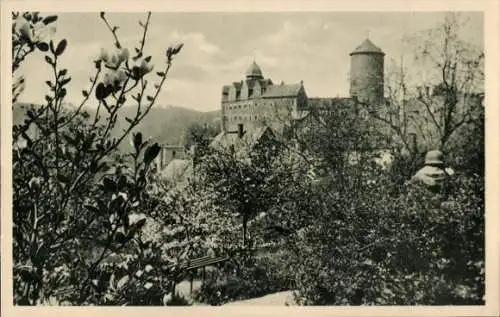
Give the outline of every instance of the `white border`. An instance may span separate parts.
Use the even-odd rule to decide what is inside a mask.
[[[420,316],[424,315],[439,316],[499,316],[499,283],[500,279],[498,226],[499,222],[498,207],[499,170],[497,164],[499,156],[499,92],[499,24],[500,2],[495,0],[429,1],[361,0],[357,1],[331,0],[265,0],[252,1],[248,0],[224,1],[219,0],[149,1],[110,0],[106,1],[16,1],[8,0],[1,3],[2,42],[1,67],[2,72],[1,142],[1,225],[2,241],[1,245],[2,289],[1,309],[4,316],[86,316],[90,315],[117,316],[155,316],[167,313],[175,316],[208,315],[247,316],[251,315],[268,316],[282,315],[297,316],[304,314],[319,316],[341,315],[346,316]],[[84,307],[69,308],[61,307],[38,307],[34,308],[16,307],[12,304],[12,216],[11,211],[12,199],[11,146],[12,142],[11,82],[11,48],[10,44],[11,14],[13,10],[21,11],[28,10],[59,12],[106,11],[134,12],[147,10],[170,12],[193,11],[203,12],[226,11],[297,11],[475,11],[484,11],[485,28],[486,78],[486,235],[486,306],[422,306],[418,307],[404,306],[376,307],[238,307],[199,307],[177,308],[131,307],[124,308]]]

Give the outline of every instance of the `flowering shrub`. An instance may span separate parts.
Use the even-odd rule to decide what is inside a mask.
[[[75,305],[92,304],[143,304],[162,303],[169,290],[168,274],[159,274],[154,260],[152,246],[142,242],[139,235],[147,219],[133,219],[149,199],[146,192],[151,164],[160,151],[159,145],[145,141],[139,132],[132,137],[134,151],[126,156],[117,151],[119,145],[140,122],[153,106],[165,81],[174,56],[181,50],[182,46],[167,49],[164,66],[155,74],[151,74],[153,68],[151,57],[147,56],[144,41],[150,20],[148,13],[146,22],[141,22],[143,40],[135,47],[133,56],[121,45],[116,26],[111,27],[104,12],[99,15],[112,34],[115,50],[102,53],[93,63],[94,72],[89,88],[82,91],[82,101],[76,108],[65,105],[67,87],[71,81],[70,71],[60,66],[59,59],[69,44],[66,38],[56,42],[40,33],[43,27],[56,21],[56,16],[41,17],[38,13],[13,13],[13,75],[28,55],[35,50],[45,53],[45,61],[52,70],[53,78],[46,81],[48,88],[44,103],[26,110],[26,120],[13,128],[13,205],[14,303],[21,305],[35,305],[50,303]],[[129,96],[135,101],[136,115],[127,119],[128,124],[119,136],[111,137],[111,133],[124,106],[131,103]],[[92,118],[83,108],[88,103],[94,103],[96,111]],[[13,103],[17,98],[20,88],[13,84]],[[152,89],[147,83],[154,80],[148,76],[156,76],[158,81]],[[149,271],[149,266],[154,268],[154,277]]]

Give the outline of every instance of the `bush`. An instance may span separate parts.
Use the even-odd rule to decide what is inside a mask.
[[[153,67],[143,41],[133,48],[133,55],[121,45],[116,26],[111,26],[104,12],[99,15],[110,32],[114,41],[112,50],[104,50],[89,67],[93,74],[88,88],[82,91],[82,102],[76,108],[66,105],[67,90],[71,83],[70,70],[61,67],[60,58],[70,44],[65,38],[57,41],[47,39],[40,33],[47,25],[57,21],[57,16],[42,17],[38,12],[13,13],[12,38],[13,50],[12,71],[14,76],[21,63],[33,52],[38,51],[45,55],[44,61],[52,71],[53,77],[47,79],[47,92],[40,105],[26,110],[25,120],[13,128],[13,221],[14,303],[18,305],[36,305],[55,302],[74,305],[101,304],[117,305],[161,303],[163,295],[168,294],[170,281],[164,281],[170,275],[160,274],[155,277],[139,274],[153,257],[150,245],[137,243],[146,219],[132,220],[132,216],[142,209],[148,200],[146,191],[151,164],[160,151],[159,145],[143,140],[141,133],[133,134],[132,141],[135,150],[129,156],[118,152],[119,145],[142,120],[153,106],[166,79],[174,57],[181,49],[182,45],[167,49],[164,63],[156,74],[152,73]],[[135,115],[125,119],[127,123],[117,135],[111,136],[124,106],[132,104],[137,110]],[[13,105],[22,90],[20,82],[13,85]],[[93,116],[82,109],[89,103],[95,103],[96,109]],[[149,12],[146,22],[139,22],[145,39],[150,19]]]
[[[391,178],[377,170],[367,170],[363,182],[357,182],[357,190],[352,193],[348,184],[344,184],[349,190],[336,193],[323,192],[313,199],[323,201],[322,207],[304,211],[316,215],[317,221],[299,232],[293,245],[298,251],[296,256],[290,259],[289,264],[294,272],[297,290],[296,299],[299,304],[310,305],[425,305],[484,304],[484,181],[482,177],[459,177],[453,181],[454,190],[447,199],[437,195],[433,195],[423,188],[409,185],[401,188],[397,196],[388,191],[392,184]]]
[[[211,283],[204,284],[195,294],[195,300],[212,305],[222,305],[229,302],[259,297],[272,293],[290,289],[290,282],[281,266],[276,264],[280,263],[280,259],[254,256],[237,256],[224,266],[224,269],[219,272],[219,276],[217,280]]]

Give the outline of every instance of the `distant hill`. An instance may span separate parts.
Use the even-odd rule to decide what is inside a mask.
[[[155,141],[164,144],[180,144],[188,127],[194,123],[214,125],[220,124],[220,111],[203,112],[176,106],[168,106],[164,107],[158,106],[154,106],[139,125],[135,128],[133,132],[139,131],[142,132],[145,138],[151,137]],[[115,136],[119,132],[128,124],[125,120],[126,117],[133,117],[137,108],[130,106],[125,106],[122,110],[114,132]],[[18,124],[24,119],[26,110],[21,107],[29,104],[26,103],[17,103],[13,109],[13,124]],[[126,150],[130,149],[130,142],[124,140],[123,144],[121,144],[121,148]],[[86,109],[92,116],[95,110],[91,109]]]

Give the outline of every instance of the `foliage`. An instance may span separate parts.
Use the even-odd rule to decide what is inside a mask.
[[[284,179],[277,176],[278,174],[276,170],[279,154],[268,148],[255,149],[247,157],[243,158],[238,157],[234,150],[216,149],[208,149],[195,168],[198,191],[208,203],[208,208],[219,214],[220,218],[228,216],[240,223],[243,236],[241,240],[235,237],[234,244],[246,246],[253,244],[252,237],[247,235],[249,222],[261,212],[265,212],[273,206],[278,198],[275,193],[279,193],[280,182]]]
[[[49,47],[43,39],[54,29],[50,26],[57,20],[57,16],[51,15],[43,17],[39,12],[25,12],[21,14],[16,12],[12,14],[13,21],[12,26],[12,71],[13,73],[18,70],[24,60],[34,52],[38,50],[42,52],[48,51]],[[25,82],[25,78],[21,76],[13,80],[12,93],[12,102],[15,102],[24,89]]]
[[[204,148],[208,147],[210,141],[221,131],[219,124],[209,124],[205,123],[204,126],[198,123],[194,123],[196,124],[191,124],[188,128],[186,133],[186,137],[184,143],[186,147],[190,147],[194,145]]]
[[[227,263],[219,273],[218,279],[212,282],[206,283],[196,292],[194,297],[196,301],[217,306],[233,301],[242,300],[259,297],[264,295],[289,289],[290,283],[285,272],[282,259],[273,255],[269,257],[244,256],[240,255],[232,258],[231,262]]]
[[[286,262],[295,281],[297,303],[305,305],[355,305],[478,304],[482,303],[484,291],[484,178],[480,176],[470,177],[460,176],[450,184],[452,188],[448,197],[433,194],[425,189],[406,182],[422,161],[423,156],[397,156],[389,169],[384,169],[373,163],[373,152],[376,148],[369,130],[360,130],[354,122],[339,123],[335,116],[325,118],[324,131],[317,130],[305,135],[305,147],[312,150],[321,161],[327,162],[325,175],[308,195],[300,196],[305,200],[300,209],[293,209],[290,213],[303,220],[302,226],[286,238],[288,248],[292,251]],[[354,161],[349,158],[349,151],[362,148]],[[329,137],[330,126],[336,127],[334,134],[344,136],[337,138]],[[353,119],[363,121],[362,116]],[[322,147],[325,151],[313,150]],[[411,167],[410,162],[417,163]]]
[[[115,49],[103,52],[94,64],[95,73],[91,80],[90,89],[82,91],[83,99],[80,105],[74,109],[64,107],[67,86],[72,81],[68,70],[59,66],[59,59],[69,44],[66,39],[45,41],[38,33],[37,25],[54,22],[58,17],[41,18],[37,13],[13,13],[13,45],[17,53],[13,57],[13,73],[30,52],[37,49],[45,53],[45,61],[52,70],[53,78],[46,81],[48,89],[44,104],[27,110],[27,120],[13,127],[13,152],[14,288],[14,303],[22,305],[37,305],[49,301],[73,305],[88,304],[131,304],[157,301],[150,291],[157,287],[152,281],[163,277],[158,275],[151,281],[144,277],[133,280],[130,274],[146,270],[140,254],[151,252],[146,245],[137,240],[146,219],[133,220],[133,216],[149,198],[145,193],[151,163],[160,151],[159,146],[143,140],[141,132],[133,135],[134,150],[128,157],[117,152],[118,146],[147,114],[153,105],[165,81],[173,59],[182,46],[167,49],[165,67],[156,74],[160,81],[150,91],[148,79],[153,67],[150,56],[145,56],[145,39],[150,19],[149,13],[146,22],[141,22],[142,38],[133,56],[121,44],[117,33],[118,27],[110,25],[103,11],[99,16],[112,33]],[[110,133],[130,95],[136,103],[136,114],[126,119],[129,124],[119,136],[111,137]],[[97,109],[93,118],[82,109],[86,102],[97,102]],[[134,243],[138,243],[138,250],[134,253]],[[116,256],[120,261],[109,259]]]
[[[402,190],[396,197],[388,193],[386,184],[382,183],[383,176],[374,171],[375,186],[369,179],[358,187],[358,191],[351,198],[345,192],[340,195],[320,195],[325,207],[314,211],[318,222],[302,231],[294,246],[298,251],[297,256],[290,263],[296,275],[299,303],[319,305],[334,304],[339,305],[382,304],[386,305],[457,304],[483,304],[484,284],[484,191],[482,178],[457,179],[455,192],[444,204],[440,204],[440,198],[432,195],[423,188],[410,186]]]

